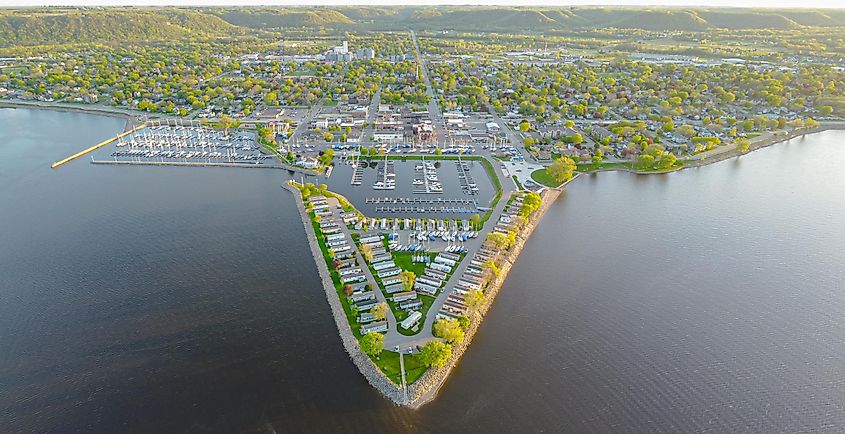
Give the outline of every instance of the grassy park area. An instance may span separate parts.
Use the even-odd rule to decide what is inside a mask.
[[[562,184],[553,178],[548,172],[549,171],[545,168],[543,169],[538,169],[531,173],[531,178],[536,182],[547,187],[556,188]]]
[[[388,378],[396,384],[401,385],[401,368],[398,352],[384,350],[377,359],[371,356],[371,359]],[[418,355],[412,354],[405,354],[404,359],[406,378],[406,383],[410,385],[423,375],[427,371],[428,367],[423,364]]]

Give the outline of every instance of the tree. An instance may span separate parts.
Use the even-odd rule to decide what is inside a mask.
[[[568,157],[564,156],[557,159],[551,164],[547,170],[548,174],[556,181],[562,183],[572,178],[573,173],[577,166],[574,160]]]
[[[507,247],[506,242],[507,244],[507,239],[506,235],[501,233],[495,232],[491,232],[487,234],[486,240],[493,244],[497,249],[502,249]]]
[[[824,116],[828,116],[832,114],[833,112],[833,107],[828,105],[824,106],[820,106],[818,109],[819,114],[823,115]]]
[[[639,155],[636,162],[636,167],[640,169],[649,169],[653,168],[655,161],[654,156],[647,154]]]
[[[519,128],[521,132],[528,132],[530,129],[530,123],[526,120],[524,120],[519,123]]]
[[[372,261],[372,260],[374,256],[372,247],[368,244],[366,244],[362,243],[359,250],[363,257],[368,261]]]
[[[464,315],[460,315],[457,320],[459,324],[461,329],[465,332],[467,331],[470,325],[470,321],[469,318]]]
[[[445,366],[445,365],[452,356],[452,349],[451,345],[445,343],[437,340],[433,340],[425,344],[422,348],[419,355],[421,360],[426,366],[441,367]]]
[[[380,355],[384,348],[384,335],[380,333],[373,332],[365,335],[360,339],[360,346],[363,352],[368,355],[372,356],[376,356]]]
[[[485,270],[489,270],[491,274],[497,278],[500,274],[501,270],[500,270],[492,259],[487,259],[483,264],[483,266]]]
[[[353,288],[352,286],[347,284],[348,285],[344,285],[343,290],[344,294],[348,296],[351,296],[353,292]]]
[[[372,311],[373,317],[377,320],[384,320],[386,317],[388,309],[388,305],[382,301],[374,307]]]
[[[414,272],[409,270],[404,270],[400,276],[402,280],[403,289],[406,291],[410,291],[414,286],[416,276]]]
[[[326,142],[330,142],[333,140],[334,136],[332,133],[326,132],[324,134],[323,132],[323,137]]]
[[[741,138],[737,138],[735,141],[737,151],[741,153],[745,153],[749,151],[750,145],[750,140],[746,138],[742,137]]]
[[[518,214],[520,217],[526,218],[530,215],[540,207],[542,203],[542,197],[538,193],[534,192],[529,192],[524,196],[522,205]]]
[[[476,213],[471,216],[470,221],[471,224],[473,228],[477,228],[480,226],[481,220],[481,216]]]
[[[671,168],[676,163],[677,159],[674,154],[670,152],[671,153],[666,153],[659,158],[658,163],[658,167],[665,170]]]
[[[328,165],[333,160],[334,154],[334,150],[332,149],[327,149],[320,155],[319,160],[322,165]]]
[[[465,296],[465,301],[469,310],[474,311],[481,307],[485,299],[483,291],[476,289],[467,292]]]
[[[454,319],[448,319],[444,318],[436,320],[433,326],[433,332],[434,336],[441,338],[452,344],[461,344],[464,340],[464,331],[462,330],[458,321]]]

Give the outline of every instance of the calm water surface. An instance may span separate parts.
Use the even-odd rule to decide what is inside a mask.
[[[91,115],[0,109],[0,421],[0,432],[505,432],[840,432],[845,430],[845,244],[844,132],[829,132],[759,151],[736,160],[665,176],[644,177],[610,173],[578,179],[552,207],[516,264],[478,336],[436,401],[414,413],[391,406],[364,382],[341,348],[293,202],[280,186],[287,172],[271,170],[94,166],[81,159],[54,171],[48,164],[122,129],[123,121]]]

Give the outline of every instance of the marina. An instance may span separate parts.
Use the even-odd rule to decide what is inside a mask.
[[[373,190],[394,190],[396,187],[394,163],[392,160],[388,160],[385,155],[384,163],[377,166],[377,171],[376,180],[373,185]]]
[[[140,164],[193,163],[195,165],[236,165],[240,167],[246,165],[278,167],[278,161],[271,155],[263,152],[258,146],[254,132],[244,131],[217,130],[193,121],[174,120],[165,122],[151,121],[146,125],[126,135],[118,136],[111,146],[104,148],[108,150],[107,159],[102,156],[92,157],[92,162],[103,164],[109,161],[119,164],[135,163]]]
[[[443,193],[443,188],[438,176],[435,163],[427,162],[426,163],[424,155],[420,164],[416,164],[414,169],[415,173],[414,181],[413,182],[415,194],[438,194]]]
[[[473,214],[486,212],[494,195],[495,189],[482,164],[476,164],[472,161],[442,160],[426,156],[415,159],[404,160],[400,158],[386,159],[382,157],[370,160],[356,155],[346,158],[346,164],[336,164],[331,177],[324,181],[331,191],[344,195],[365,215],[376,217],[443,218],[467,218]],[[476,186],[475,194],[469,195],[471,182]]]
[[[468,163],[462,160],[461,160],[460,155],[456,164],[459,173],[458,177],[461,187],[462,191],[466,194],[471,195],[477,195],[479,190],[477,185],[470,172]]]

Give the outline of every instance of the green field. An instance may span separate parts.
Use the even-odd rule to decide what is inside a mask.
[[[378,360],[374,357],[370,358],[388,378],[395,383],[401,386],[401,368],[399,358],[399,354],[395,352],[385,350],[380,355]],[[406,383],[410,385],[426,372],[428,368],[420,361],[419,356],[412,354],[411,355],[405,354],[404,359],[406,378]]]
[[[547,169],[538,169],[531,173],[531,178],[536,182],[542,185],[552,188],[557,188],[562,184],[549,175]]]

